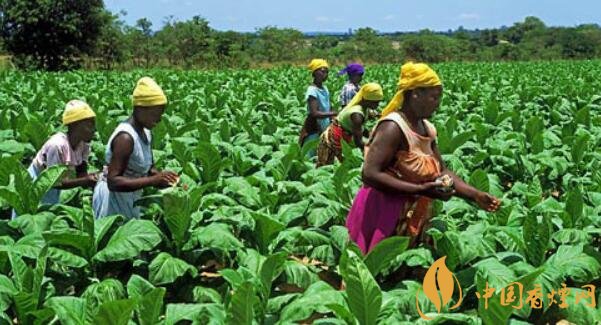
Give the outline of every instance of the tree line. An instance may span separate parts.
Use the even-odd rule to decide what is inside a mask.
[[[410,33],[396,33],[382,34],[369,27],[360,28],[349,34],[333,35],[307,35],[296,29],[267,26],[250,33],[216,30],[200,15],[184,22],[168,16],[160,29],[147,19],[140,19],[132,26],[124,22],[125,13],[111,13],[105,8],[102,0],[2,0],[0,6],[1,49],[10,56],[13,64],[24,69],[64,70],[77,68],[104,69],[122,69],[155,67],[176,68],[243,68],[302,63],[313,57],[323,57],[337,63],[356,61],[367,63],[399,63],[410,59],[428,62],[464,61],[590,59],[601,57],[601,27],[595,23],[571,27],[552,27],[535,17],[529,17],[508,27],[478,30],[467,30],[461,27],[447,32],[435,32],[428,30]]]

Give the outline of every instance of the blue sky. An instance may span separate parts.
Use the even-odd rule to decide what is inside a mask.
[[[237,0],[200,1],[188,0],[105,0],[106,7],[114,12],[126,10],[125,22],[133,25],[138,18],[147,17],[152,21],[154,30],[161,26],[166,17],[171,15],[178,20],[185,20],[199,14],[210,22],[210,26],[219,30],[254,31],[258,27],[268,26],[290,27],[305,31],[324,31],[343,32],[349,29],[369,26],[382,32],[401,31],[413,31],[427,28],[432,30],[443,31],[463,26],[470,29],[508,26],[531,15],[541,18],[547,25],[560,26],[572,26],[584,23],[601,23],[601,0],[501,0],[497,1],[485,0],[457,0],[453,1],[429,0],[414,1],[374,0],[339,0],[335,1],[321,0]]]

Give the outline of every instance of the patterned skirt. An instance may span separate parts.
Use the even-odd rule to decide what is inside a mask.
[[[317,167],[333,164],[335,157],[341,162],[343,161],[342,152],[342,139],[348,143],[351,143],[352,139],[352,135],[343,129],[336,120],[321,134],[317,152]]]

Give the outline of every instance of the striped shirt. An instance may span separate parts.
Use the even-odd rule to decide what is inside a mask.
[[[343,87],[339,97],[341,107],[345,107],[352,99],[355,95],[360,89],[360,86],[354,84],[349,81]]]

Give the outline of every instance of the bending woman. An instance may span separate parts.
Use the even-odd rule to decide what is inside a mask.
[[[376,83],[369,83],[364,85],[343,110],[341,110],[330,126],[322,133],[317,151],[317,167],[332,164],[335,158],[342,162],[342,141],[349,143],[353,143],[355,147],[359,148],[363,151],[364,146],[363,137],[366,133],[364,129],[365,122],[370,116],[369,112],[376,109],[383,98],[383,94],[382,87]]]
[[[133,114],[125,121],[119,124],[109,139],[106,151],[106,164],[102,177],[95,188],[93,198],[93,206],[96,219],[110,215],[120,214],[129,219],[139,217],[140,211],[139,207],[134,207],[134,202],[141,197],[143,188],[152,186],[162,188],[175,184],[178,180],[178,175],[172,172],[159,172],[153,167],[152,142],[151,131],[160,121],[167,104],[167,99],[162,90],[152,78],[144,77],[139,80],[133,94]]]
[[[449,200],[453,195],[476,202],[482,209],[491,212],[497,210],[501,202],[490,194],[478,190],[464,182],[445,166],[436,145],[436,129],[428,120],[438,108],[442,94],[442,87],[439,77],[431,68],[424,64],[408,63],[402,66],[398,89],[393,99],[384,110],[380,121],[372,135],[366,149],[365,161],[362,172],[364,184],[356,196],[346,222],[351,238],[365,254],[383,239],[394,235],[411,236],[411,246],[416,244],[430,220],[430,212],[433,199]],[[442,182],[436,179],[445,174],[454,182],[454,189],[447,192],[441,190]]]

